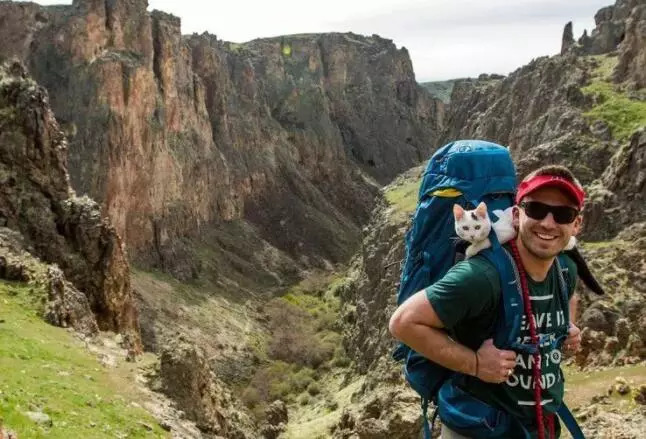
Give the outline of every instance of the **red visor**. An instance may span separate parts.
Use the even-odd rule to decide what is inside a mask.
[[[519,186],[516,196],[516,204],[519,204],[523,198],[532,192],[542,187],[552,186],[557,187],[565,191],[572,199],[576,200],[579,210],[583,207],[585,196],[585,192],[575,184],[559,176],[545,175],[539,175],[521,183]]]

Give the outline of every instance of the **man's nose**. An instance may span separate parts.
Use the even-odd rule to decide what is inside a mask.
[[[538,223],[542,226],[546,228],[557,228],[558,224],[554,219],[552,212],[548,212],[548,214]]]

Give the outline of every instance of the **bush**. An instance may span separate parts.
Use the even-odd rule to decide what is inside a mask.
[[[305,406],[303,405],[307,405],[310,403],[311,399],[310,395],[306,393],[303,393],[299,399],[299,404]]]
[[[333,357],[335,346],[331,343],[325,343],[321,340],[321,336],[314,331],[315,321],[312,316],[291,302],[283,299],[276,299],[267,304],[267,311],[270,321],[270,328],[272,332],[272,337],[268,347],[268,354],[271,359],[278,360],[298,365],[316,368]]]
[[[261,401],[260,394],[258,390],[251,387],[247,387],[243,392],[241,398],[246,407],[252,409],[256,407]]]
[[[343,346],[338,346],[334,353],[334,357],[332,362],[333,366],[338,367],[348,367],[351,362]]]
[[[307,391],[310,395],[315,396],[319,394],[320,394],[321,390],[320,386],[315,382],[313,382],[308,386]]]

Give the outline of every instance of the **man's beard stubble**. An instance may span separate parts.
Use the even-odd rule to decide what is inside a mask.
[[[562,242],[560,244],[557,248],[558,250],[551,251],[547,250],[543,250],[534,245],[538,238],[534,236],[534,232],[530,230],[519,230],[519,235],[524,247],[530,254],[538,259],[543,260],[550,260],[557,256],[565,247],[568,241]],[[563,241],[563,237],[558,237],[557,239],[558,241]]]

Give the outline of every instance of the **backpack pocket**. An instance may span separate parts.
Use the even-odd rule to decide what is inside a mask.
[[[411,350],[408,355],[407,360],[404,366],[404,374],[406,379],[413,389],[424,399],[430,401],[434,401],[440,387],[452,372],[445,368],[437,364],[432,362],[425,357],[416,352]]]
[[[510,415],[506,412],[493,407],[486,403],[474,397],[457,386],[453,380],[448,380],[441,388],[438,395],[439,414],[440,418],[445,425],[456,432],[471,438],[485,439],[508,438],[511,430],[513,421]]]

